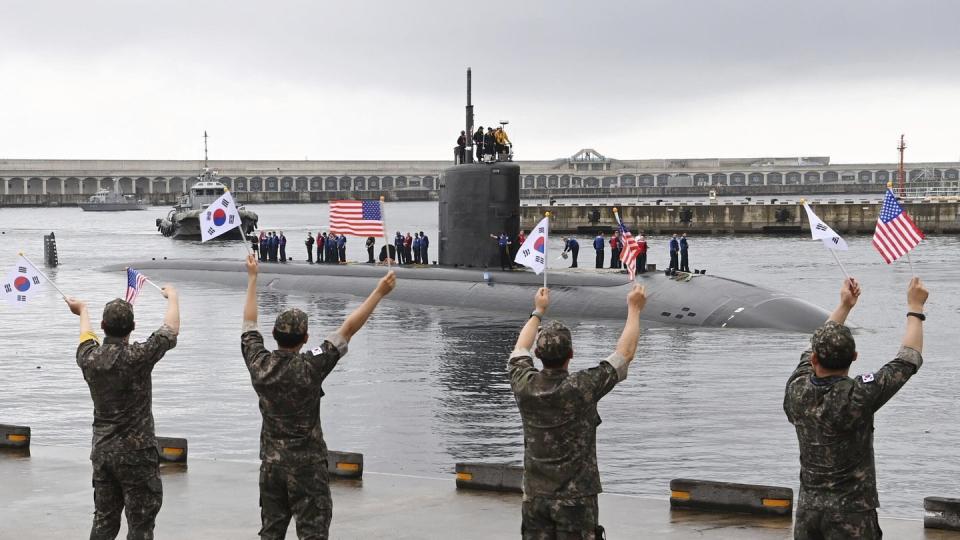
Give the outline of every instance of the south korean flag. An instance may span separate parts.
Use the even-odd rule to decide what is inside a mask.
[[[38,272],[21,256],[18,260],[14,268],[0,286],[0,290],[7,302],[18,306],[22,306],[35,301],[35,298],[42,288],[44,280],[43,276]]]
[[[531,232],[519,249],[514,262],[533,269],[536,274],[540,274],[546,269],[546,246],[548,235],[548,218],[544,218]]]
[[[804,205],[810,225],[811,233],[813,239],[821,240],[826,248],[836,250],[848,251],[848,245],[836,232],[822,221],[813,211],[806,202]]]
[[[205,242],[223,234],[241,225],[241,219],[238,210],[231,193],[228,190],[223,195],[205,209],[200,216],[200,226],[202,242]]]

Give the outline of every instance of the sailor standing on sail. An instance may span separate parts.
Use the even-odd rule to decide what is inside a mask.
[[[598,232],[593,242],[593,246],[596,252],[595,268],[602,269],[604,262],[604,256],[605,242],[604,237],[602,232]]]
[[[679,268],[678,259],[679,246],[679,242],[676,234],[673,235],[669,243],[669,250],[670,258],[669,269],[674,271]]]
[[[680,271],[686,272],[690,272],[689,264],[688,251],[688,243],[686,233],[683,233],[679,240],[680,263],[679,267]]]

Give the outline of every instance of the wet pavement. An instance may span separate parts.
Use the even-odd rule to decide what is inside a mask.
[[[519,537],[520,523],[520,495],[456,490],[453,475],[447,478],[432,478],[365,471],[363,480],[337,480],[333,481],[334,518],[330,537],[348,539],[483,539]],[[0,476],[4,481],[0,496],[0,537],[21,539],[78,538],[88,534],[93,508],[90,468],[86,449],[34,446],[30,457],[0,454]],[[254,538],[259,527],[259,510],[257,502],[258,462],[192,460],[187,468],[163,467],[164,501],[157,522],[156,537],[184,539],[219,539]],[[653,498],[607,494],[600,495],[601,519],[610,539],[632,538],[781,539],[792,538],[790,519],[715,514],[690,511],[669,511],[666,485],[663,498]],[[960,533],[924,530],[920,520],[881,519],[886,537],[901,539],[960,539]],[[295,538],[293,523],[287,538]]]

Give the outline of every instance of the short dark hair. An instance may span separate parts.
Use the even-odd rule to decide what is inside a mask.
[[[292,348],[302,344],[305,340],[307,334],[295,334],[283,332],[273,329],[273,337],[281,348]]]
[[[566,358],[560,359],[552,359],[540,358],[542,363],[545,368],[556,369],[562,368],[567,359]]]

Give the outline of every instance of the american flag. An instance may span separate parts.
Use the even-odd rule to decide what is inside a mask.
[[[146,276],[131,268],[127,268],[127,285],[125,297],[125,301],[131,304],[135,302],[143,285],[147,280]]]
[[[627,269],[631,281],[635,279],[636,269],[636,260],[640,250],[636,240],[622,222],[619,222],[619,229],[623,246],[620,253],[620,259],[624,264]]]
[[[887,264],[896,260],[918,245],[924,237],[923,233],[913,222],[897,201],[892,190],[888,189],[886,193],[872,243]]]
[[[330,202],[330,225],[329,229],[331,233],[367,237],[384,235],[383,215],[380,201],[376,200],[338,200]]]

